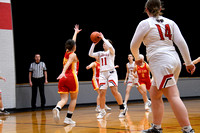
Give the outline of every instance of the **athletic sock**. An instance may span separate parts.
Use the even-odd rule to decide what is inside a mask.
[[[155,129],[160,129],[161,127],[161,125],[159,125],[153,124],[153,127],[157,128]]]
[[[192,129],[191,125],[187,126],[182,127],[182,130],[188,132],[190,132]]]
[[[68,110],[66,117],[68,118],[72,118],[73,112],[69,111]]]
[[[57,106],[55,107],[60,111],[61,111],[61,107]]]
[[[124,104],[121,105],[119,105],[120,109],[120,110],[124,110],[125,106],[124,108]]]

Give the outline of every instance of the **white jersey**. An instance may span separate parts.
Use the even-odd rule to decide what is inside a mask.
[[[131,65],[128,61],[127,65],[129,72],[129,76],[128,74],[129,78],[133,76],[131,73],[132,73],[135,65],[135,63],[134,61]]]
[[[164,22],[158,22],[156,17],[151,17],[143,21],[147,21],[150,27],[150,30],[146,36],[145,36],[143,41],[146,46],[148,60],[153,54],[160,52],[165,53],[169,53],[169,51],[175,51],[175,47],[173,45],[173,29],[174,23],[173,21],[161,16],[157,19]]]
[[[109,50],[105,51],[102,51],[98,52],[100,60],[100,71],[107,71],[112,70],[116,67],[114,65],[115,55],[112,55]]]
[[[175,45],[176,44],[181,53],[182,56],[186,64],[186,66],[191,64],[191,60],[187,44],[184,39],[176,23],[173,21],[169,19],[162,16],[157,17],[159,18],[154,17],[150,17],[140,22],[138,26],[131,42],[131,50],[136,60],[140,59],[139,58],[139,51],[138,49],[142,42],[142,40],[146,47],[147,56],[147,60],[149,60],[152,56],[158,54],[156,53],[168,54],[168,55],[175,52],[175,48],[173,45],[173,41]]]

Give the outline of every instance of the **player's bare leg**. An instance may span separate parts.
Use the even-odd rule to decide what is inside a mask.
[[[192,130],[192,127],[191,127],[189,119],[187,110],[183,102],[180,98],[180,95],[178,90],[177,85],[176,85],[169,87],[162,90],[164,95],[166,96],[169,102],[176,117],[179,123],[182,128],[182,129],[186,129],[187,131],[187,127],[188,129],[187,133],[188,132]]]
[[[121,95],[118,91],[118,87],[116,86],[111,86],[110,89],[111,87],[111,91],[116,100],[118,104],[119,105],[123,104],[122,96]]]
[[[111,87],[111,91],[117,102],[120,108],[120,112],[119,117],[125,117],[127,109],[127,107],[125,107],[125,105],[123,103],[122,97],[120,93],[118,91],[118,87],[116,86],[111,86],[110,89]]]
[[[164,93],[160,90],[158,90],[156,86],[151,86],[150,93],[150,95],[152,103],[151,107],[152,109],[153,120],[153,124],[157,125],[161,125],[162,120],[164,111],[164,104],[162,98],[162,94]]]
[[[142,95],[144,103],[146,103],[148,100],[146,86],[143,84],[141,85],[137,88],[141,95]]]
[[[132,90],[132,86],[127,86],[126,91],[124,103],[127,104],[130,94],[131,88]]]
[[[96,101],[97,105],[95,111],[99,113],[101,109],[100,106],[100,90],[98,88],[96,91],[98,94]]]
[[[105,107],[105,98],[106,100],[105,96],[106,98],[106,93],[107,89],[101,89],[100,92],[100,106],[101,110],[97,117],[98,119],[102,119],[106,114]]]
[[[142,95],[145,106],[144,104],[145,107],[145,110],[148,110],[146,111],[150,110],[151,101],[149,100],[147,96],[147,91],[146,86],[147,85],[143,84],[138,87],[137,88],[141,95]]]
[[[68,100],[69,94],[65,93],[67,94],[60,94],[61,100],[57,103],[56,107],[52,110],[53,114],[54,121],[57,123],[59,122],[60,118],[60,111],[65,104],[66,104]]]
[[[97,106],[100,105],[100,90],[99,89],[95,91],[99,94],[98,95],[96,101],[97,102]]]
[[[74,93],[70,93],[71,100],[69,105],[68,110],[66,117],[64,121],[65,124],[76,124],[76,122],[71,119],[73,114],[74,108],[75,110],[77,100],[78,92]]]
[[[76,106],[77,99],[78,93],[78,92],[74,93],[70,93],[71,100],[69,105],[68,110],[69,111],[73,112]]]
[[[67,103],[69,95],[68,93],[64,94],[60,94],[60,96],[61,100],[57,103],[57,106],[61,107],[61,108]]]

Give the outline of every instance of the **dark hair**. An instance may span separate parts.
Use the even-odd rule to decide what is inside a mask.
[[[65,49],[71,51],[73,49],[74,45],[76,45],[75,41],[71,39],[68,39],[65,44]]]
[[[113,46],[113,43],[110,39],[106,39],[112,44]]]
[[[162,4],[160,0],[147,0],[147,1],[145,5],[145,10],[147,8],[150,13],[155,17],[156,17],[163,14],[160,10],[160,9],[163,10],[165,9],[163,7],[162,9]]]

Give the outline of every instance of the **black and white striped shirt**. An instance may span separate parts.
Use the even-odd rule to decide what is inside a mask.
[[[35,78],[40,78],[44,77],[44,71],[48,70],[47,69],[46,66],[44,62],[40,62],[38,63],[35,62],[31,63],[29,70],[31,73],[32,71],[32,77]]]

